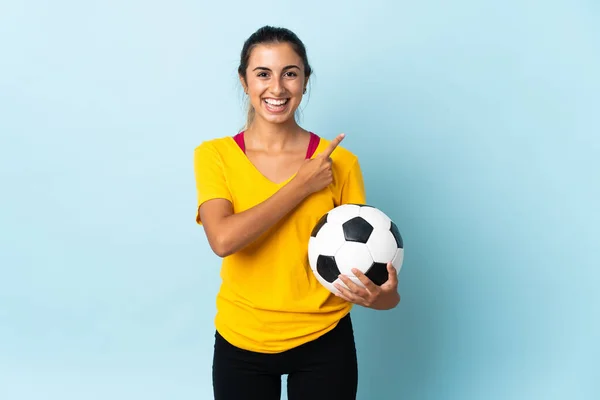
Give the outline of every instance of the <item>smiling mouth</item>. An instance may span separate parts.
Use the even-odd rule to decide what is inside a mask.
[[[287,105],[288,104],[290,99],[278,99],[266,98],[268,99],[263,99],[263,101],[268,111],[276,113],[281,112],[285,110]]]
[[[284,105],[288,103],[289,99],[274,99],[266,98],[268,99],[264,99],[264,102],[270,105],[275,106],[279,106]]]

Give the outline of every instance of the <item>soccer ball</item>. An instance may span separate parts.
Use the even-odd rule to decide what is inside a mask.
[[[346,275],[359,286],[365,287],[351,271],[354,267],[361,271],[372,281],[379,286],[388,280],[387,263],[391,261],[398,274],[403,263],[404,253],[403,239],[395,223],[384,213],[375,207],[364,204],[344,204],[333,209],[321,217],[312,230],[308,243],[308,260],[311,268],[318,281],[331,292],[335,294],[339,292],[332,283],[338,282],[342,287],[348,287],[338,277],[340,273]]]

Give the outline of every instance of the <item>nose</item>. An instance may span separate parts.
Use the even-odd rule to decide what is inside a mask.
[[[274,96],[280,96],[285,90],[284,86],[283,86],[281,78],[277,77],[273,79],[272,80],[270,89]]]

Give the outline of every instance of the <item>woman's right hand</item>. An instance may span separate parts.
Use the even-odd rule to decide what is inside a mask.
[[[346,135],[342,133],[332,140],[328,147],[324,151],[313,158],[305,161],[296,174],[296,178],[304,190],[306,190],[308,195],[322,190],[333,182],[332,163],[331,155]]]

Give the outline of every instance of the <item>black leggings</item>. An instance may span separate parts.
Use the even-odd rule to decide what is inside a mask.
[[[281,353],[271,354],[257,353],[237,348],[229,343],[217,332],[215,338],[213,365],[213,384],[215,400],[279,400],[281,396],[281,376],[287,373],[287,392],[289,400],[356,400],[358,380],[357,358],[351,319],[348,313],[334,329],[313,341]]]

